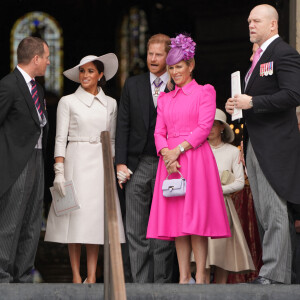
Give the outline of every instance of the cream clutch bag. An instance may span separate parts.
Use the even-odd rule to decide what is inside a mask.
[[[233,183],[235,180],[235,178],[233,173],[227,170],[224,170],[221,175],[221,184],[223,185],[227,185]]]

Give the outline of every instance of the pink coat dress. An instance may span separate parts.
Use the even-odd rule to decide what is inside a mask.
[[[178,236],[193,235],[206,236],[214,238],[222,238],[231,236],[219,175],[215,159],[207,140],[209,134],[213,124],[216,108],[216,93],[212,85],[199,85],[193,80],[182,88],[177,87],[169,93],[161,93],[158,100],[156,129],[154,134],[158,156],[161,149],[166,147],[172,149],[185,140],[194,147],[180,155],[178,161],[181,166],[180,171],[186,180],[186,196],[166,198],[162,195],[162,184],[168,174],[162,158],[160,156],[147,232],[147,238],[171,240]],[[168,179],[179,178],[178,172],[170,175]]]

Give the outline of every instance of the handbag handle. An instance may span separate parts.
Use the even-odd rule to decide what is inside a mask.
[[[183,178],[185,181],[185,178],[183,176],[180,171],[176,171],[180,174],[182,180]],[[171,174],[168,174],[166,178],[167,180],[168,178]]]

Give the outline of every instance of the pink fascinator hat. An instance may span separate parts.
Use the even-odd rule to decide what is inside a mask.
[[[168,65],[172,65],[176,64],[182,60],[189,60],[194,57],[195,53],[195,48],[196,44],[191,37],[188,36],[183,34],[178,34],[175,38],[171,38],[171,44],[170,46],[171,48],[166,59],[167,66]]]

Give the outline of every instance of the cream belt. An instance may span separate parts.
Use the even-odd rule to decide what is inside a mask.
[[[101,142],[100,140],[100,136],[86,137],[77,136],[71,137],[73,136],[68,136],[68,141],[73,142],[88,142],[94,144],[100,143]]]

